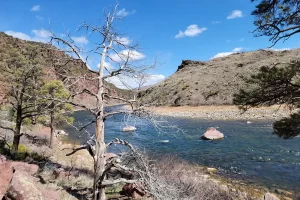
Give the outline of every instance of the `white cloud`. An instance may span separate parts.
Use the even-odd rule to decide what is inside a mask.
[[[218,24],[222,22],[223,21],[211,21],[212,24]]]
[[[113,83],[116,87],[124,89],[133,89],[139,87],[139,79],[137,78],[130,77],[119,75],[121,76],[112,77],[106,80],[109,81],[107,82]],[[153,74],[148,77],[147,76],[147,80],[142,87],[146,86],[150,86],[155,84],[165,79],[165,76],[160,74]]]
[[[123,50],[117,54],[113,54],[109,55],[111,59],[115,62],[120,62],[118,63],[125,61],[129,56],[129,60],[131,61],[135,61],[143,59],[146,57],[145,55],[135,50]]]
[[[127,37],[119,37],[117,36],[116,38],[117,42],[122,44],[124,45],[128,45],[133,41],[131,40]]]
[[[31,37],[30,36],[26,34],[21,32],[16,32],[12,31],[8,30],[10,31],[5,31],[5,34],[10,35],[10,36],[24,40],[31,40]]]
[[[35,37],[40,38],[48,38],[52,35],[49,31],[42,29],[40,29],[38,30],[35,29],[31,31],[34,33]]]
[[[40,5],[34,5],[31,9],[31,11],[36,12],[40,10]]]
[[[5,31],[6,34],[14,37],[17,38],[24,40],[40,42],[42,42],[46,43],[50,41],[50,39],[51,33],[48,31],[43,29],[39,29],[39,30],[34,29],[33,31],[32,29],[33,36],[31,36],[21,32],[17,32],[9,30],[10,31]]]
[[[228,19],[240,18],[244,16],[243,15],[242,11],[238,10],[234,10],[230,13],[231,14],[227,16],[227,20]]]
[[[75,43],[79,44],[83,44],[84,45],[88,44],[89,41],[85,38],[87,37],[81,36],[79,37],[71,37],[72,41],[73,39]]]
[[[278,48],[280,49],[274,48],[269,48],[266,50],[277,51],[282,51],[291,50],[291,48]]]
[[[137,11],[135,10],[134,10],[130,12],[131,11],[126,11],[126,9],[124,8],[120,10],[116,13],[116,16],[121,17],[125,17],[131,14],[133,14]]]
[[[176,39],[184,37],[193,37],[198,35],[204,31],[208,29],[204,27],[205,28],[199,28],[198,25],[194,24],[193,24],[189,26],[188,26],[186,30],[184,32],[180,30],[178,34],[175,37]]]
[[[238,48],[235,48],[231,51],[235,52],[239,52],[244,48],[240,47],[236,47]]]
[[[223,57],[229,56],[229,55],[240,52],[240,50],[241,52],[243,48],[239,47],[236,47],[238,48],[234,48],[231,52],[222,52],[217,54],[210,59],[213,59]]]
[[[38,20],[42,20],[45,19],[41,16],[37,15],[36,17]]]
[[[215,56],[210,59],[213,59],[223,57],[229,56],[230,55],[235,53],[237,52],[221,52],[223,53],[219,53],[215,55]]]
[[[117,16],[124,17],[128,15],[129,13],[129,11],[128,13],[124,7],[123,9],[119,10],[116,14]]]
[[[114,69],[114,68],[111,63],[104,61],[104,66],[107,70],[111,70]],[[97,68],[100,68],[100,62],[97,66]]]

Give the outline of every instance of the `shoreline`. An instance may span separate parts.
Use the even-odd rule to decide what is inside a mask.
[[[251,108],[243,113],[239,110],[237,106],[227,105],[221,105],[219,106],[197,106],[195,107],[191,106],[187,106],[171,107],[167,106],[159,107],[148,107],[148,110],[152,112],[156,115],[175,117],[192,118],[200,119],[219,120],[278,120],[288,116],[297,110],[290,111],[286,106],[273,106],[267,107]]]

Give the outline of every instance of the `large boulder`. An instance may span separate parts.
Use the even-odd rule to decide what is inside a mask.
[[[39,184],[38,183],[38,179],[22,171],[16,171],[11,182],[11,185],[8,191],[7,196],[15,200],[36,200],[34,199],[43,200],[59,200],[60,196],[58,192],[49,190],[44,188]]]
[[[38,171],[39,170],[39,166],[34,164],[30,164],[22,162],[11,162],[11,164],[16,171],[23,171],[31,175],[35,175]]]
[[[6,194],[12,179],[14,174],[14,172],[13,168],[9,162],[5,162],[0,164],[0,199],[2,199],[5,194]]]
[[[217,140],[222,139],[224,138],[224,134],[217,130],[215,129],[217,128],[210,127],[212,128],[208,128],[208,129],[201,137],[202,139],[207,140]]]
[[[132,132],[136,130],[136,127],[132,126],[127,126],[122,129],[124,133],[125,132]]]
[[[135,183],[128,183],[123,186],[121,193],[127,196],[132,198],[133,199],[137,199],[141,198],[146,195],[145,187],[143,183],[141,182],[137,182]]]

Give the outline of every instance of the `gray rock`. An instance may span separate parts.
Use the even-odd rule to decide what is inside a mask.
[[[132,126],[127,126],[123,128],[122,131],[125,132],[132,132],[136,130],[136,127]]]
[[[217,130],[215,129],[217,128],[210,127],[212,128],[208,128],[208,129],[201,137],[202,139],[207,140],[217,140],[222,139],[224,138],[224,134]]]
[[[280,200],[278,197],[273,194],[272,194],[268,192],[264,195],[264,200]]]

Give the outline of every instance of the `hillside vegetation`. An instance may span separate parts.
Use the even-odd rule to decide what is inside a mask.
[[[294,50],[276,51],[264,50],[260,50],[252,52],[238,53],[225,57],[213,59],[206,62],[186,60],[183,60],[175,73],[165,80],[156,85],[141,92],[138,95],[141,101],[151,106],[177,106],[188,105],[192,106],[205,105],[228,105],[232,104],[233,94],[237,93],[240,89],[246,87],[243,80],[243,77],[247,77],[251,74],[255,73],[262,66],[267,66],[273,63],[282,62],[287,62],[299,58],[300,53],[300,49]]]
[[[44,76],[45,81],[50,80],[65,80],[65,76],[76,76],[85,75],[92,76],[88,71],[81,61],[73,58],[51,45],[37,42],[26,41],[6,35],[5,33],[0,32],[0,64],[6,64],[5,62],[10,56],[9,52],[15,50],[22,54],[22,55],[29,54],[29,49],[37,49],[40,53],[35,56],[38,56],[36,64],[42,66],[44,70],[45,78]],[[106,88],[112,95],[117,94],[122,97],[132,98],[133,94],[127,90],[123,90],[116,87],[110,83],[106,83]],[[81,80],[75,87],[86,87],[93,91],[95,89],[94,82],[86,80]],[[90,105],[94,104],[94,100],[85,95],[81,95],[77,97],[77,101],[83,102],[87,105],[90,104]],[[2,99],[5,93],[4,83],[2,82],[0,85],[0,99]],[[0,75],[0,81],[1,79],[1,73]],[[116,101],[111,103],[117,103]]]

